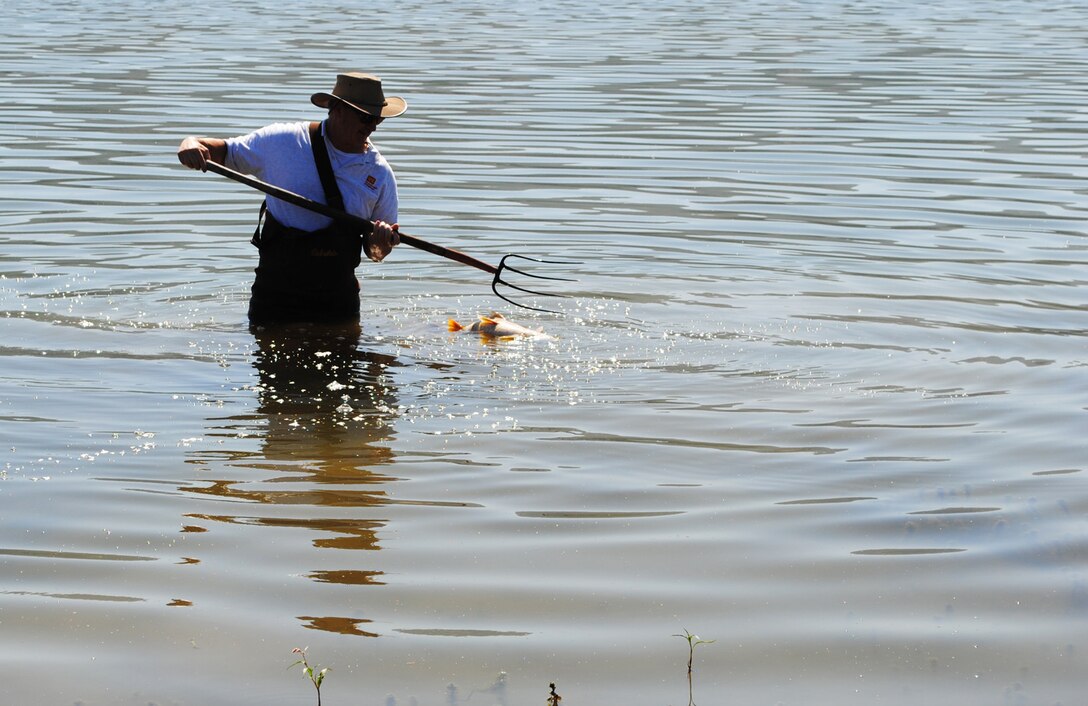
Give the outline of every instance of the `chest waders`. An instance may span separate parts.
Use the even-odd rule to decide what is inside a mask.
[[[317,231],[305,231],[285,226],[267,212],[266,204],[262,204],[257,229],[252,240],[260,253],[248,312],[251,323],[298,321],[333,321],[357,318],[359,314],[359,283],[354,270],[360,262],[363,239],[359,234],[337,223]],[[345,211],[341,193],[337,185],[324,139],[320,132],[320,123],[315,122],[310,124],[310,135],[314,158],[328,205]]]

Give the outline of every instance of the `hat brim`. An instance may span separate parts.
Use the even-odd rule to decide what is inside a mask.
[[[398,96],[386,96],[386,105],[382,107],[380,113],[375,113],[373,109],[369,109],[358,105],[337,96],[322,91],[311,96],[311,102],[316,106],[327,109],[333,101],[339,101],[358,111],[367,115],[384,118],[396,117],[404,113],[407,108],[406,101]]]

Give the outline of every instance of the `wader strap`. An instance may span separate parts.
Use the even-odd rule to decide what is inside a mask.
[[[342,196],[337,184],[323,135],[322,136],[319,122],[310,122],[310,137],[314,158],[324,191],[327,205],[342,211],[346,211]]]
[[[323,135],[321,133],[321,123],[316,121],[310,123],[310,130],[311,144],[314,158],[324,191],[327,204],[341,211],[347,212],[342,195],[337,183]],[[360,234],[363,250],[369,251],[370,231],[365,231]],[[335,222],[332,227],[336,228],[343,225]]]
[[[265,199],[260,207],[257,225],[253,236],[251,239],[251,244],[259,248],[261,239],[262,223],[267,210],[267,202]]]

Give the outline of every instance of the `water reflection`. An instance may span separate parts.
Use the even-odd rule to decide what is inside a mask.
[[[245,514],[206,512],[187,514],[190,521],[268,528],[301,529],[318,536],[311,541],[312,548],[375,551],[381,548],[378,533],[388,522],[371,512],[391,502],[383,486],[395,479],[377,470],[394,459],[387,442],[393,437],[392,421],[398,406],[388,370],[398,364],[394,357],[365,350],[361,340],[361,328],[357,322],[349,324],[295,324],[253,328],[256,407],[252,411],[216,420],[211,434],[245,439],[256,435],[260,446],[248,452],[229,450],[227,467],[252,471],[183,488],[185,492],[246,505]],[[316,583],[362,586],[382,585],[383,571],[354,566],[331,568],[299,567],[299,573]],[[360,636],[377,637],[358,626],[371,621],[357,617],[304,615],[296,617],[307,628]],[[311,561],[313,552],[302,552],[295,561]],[[344,556],[336,561],[358,561]]]
[[[362,630],[358,626],[372,621],[366,619],[326,616],[322,617],[306,616],[299,616],[299,620],[304,622],[306,628],[348,635],[353,635],[367,637],[379,637],[379,634]]]
[[[346,536],[313,540],[313,546],[319,548],[328,548],[366,550],[378,550],[379,546],[376,531],[385,525],[385,521],[334,519],[301,519],[202,514],[190,514],[188,517],[205,521],[254,526],[307,529],[327,533],[342,534]],[[360,572],[345,571],[334,574],[353,575]],[[214,490],[203,489],[194,492],[214,492]],[[329,575],[335,572],[321,572]],[[324,582],[332,582],[329,578]]]
[[[380,444],[392,436],[388,418],[396,411],[395,397],[387,369],[397,364],[394,357],[365,350],[361,345],[361,326],[356,322],[343,325],[298,324],[255,328],[253,332],[256,345],[254,364],[258,377],[258,413],[267,426],[263,435],[263,456],[269,460],[300,461],[313,460],[318,466],[313,480],[323,483],[381,482],[389,479],[379,477],[368,469],[392,461],[391,449]]]
[[[256,434],[261,440],[259,452],[227,452],[234,466],[281,473],[263,480],[264,486],[256,487],[250,482],[233,479],[211,481],[205,488],[185,490],[230,499],[277,505],[297,504],[342,507],[378,506],[386,503],[385,492],[376,488],[360,489],[351,486],[383,484],[393,479],[374,469],[393,461],[393,451],[384,443],[392,439],[391,417],[396,414],[396,398],[387,369],[398,364],[394,357],[365,350],[360,344],[361,330],[357,322],[347,325],[293,325],[254,328],[257,406],[254,412],[216,420],[218,428],[208,433],[238,438]],[[275,484],[290,484],[286,489],[275,488]],[[298,483],[309,484],[304,490],[297,487]]]

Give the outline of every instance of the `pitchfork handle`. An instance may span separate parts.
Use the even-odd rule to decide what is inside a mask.
[[[206,164],[206,169],[246,185],[294,205],[354,226],[365,234],[370,234],[375,226],[372,221],[345,212],[233,170],[221,164],[209,160]],[[479,269],[494,275],[498,273],[498,268],[459,251],[441,246],[408,234],[398,230],[400,241],[405,244]]]

